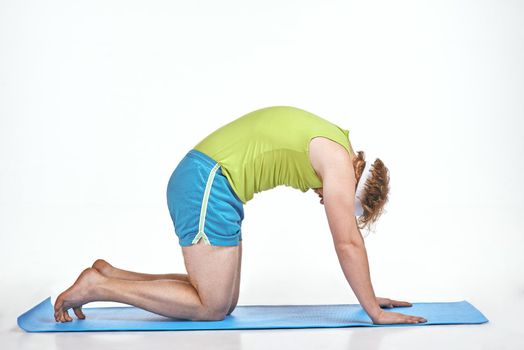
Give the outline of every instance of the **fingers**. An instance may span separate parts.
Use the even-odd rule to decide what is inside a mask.
[[[410,307],[413,305],[412,304],[406,301],[401,301],[385,298],[383,298],[377,297],[377,301],[378,301],[380,306],[385,308],[402,307]]]
[[[390,300],[393,306],[404,307],[411,307],[412,305],[412,304],[406,301],[404,301]]]
[[[399,316],[393,321],[390,323],[403,324],[401,323],[410,324],[414,324],[422,322],[423,321],[419,318],[418,317],[401,314],[399,314]]]
[[[406,323],[423,323],[428,321],[422,317],[397,313],[398,316]]]
[[[408,324],[423,323],[428,321],[425,318],[417,316],[407,315],[400,313],[393,312],[387,311],[382,311],[373,321],[374,323],[379,324],[397,324],[401,323]]]
[[[376,297],[376,299],[380,307],[386,308],[390,308],[393,307],[390,299],[386,298]]]
[[[404,322],[407,323],[422,323],[427,322],[427,320],[421,317],[415,316],[408,316],[404,318]]]
[[[395,322],[396,323],[406,323],[410,324],[421,323],[427,322],[427,320],[422,317],[410,315],[408,315],[400,313],[391,313],[397,316]]]

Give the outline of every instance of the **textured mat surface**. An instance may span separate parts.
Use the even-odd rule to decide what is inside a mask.
[[[171,319],[134,307],[119,307],[83,308],[86,319],[79,321],[70,309],[69,313],[74,321],[63,323],[55,322],[53,307],[50,296],[37,305],[18,317],[18,325],[23,329],[29,332],[121,331],[195,330],[256,329],[364,327],[418,326],[442,324],[477,324],[489,322],[483,314],[467,301],[451,302],[413,303],[413,307],[400,307],[386,310],[424,317],[429,322],[418,324],[374,325],[359,304],[295,305],[238,305],[233,312],[222,321],[191,321]]]

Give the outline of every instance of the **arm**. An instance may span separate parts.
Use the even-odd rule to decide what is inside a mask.
[[[367,255],[363,240],[354,215],[354,201],[356,180],[352,162],[347,151],[335,142],[320,137],[316,139],[316,147],[311,148],[309,154],[312,165],[322,181],[323,187],[323,200],[321,201],[324,205],[335,248],[342,269],[347,280],[362,306],[375,324],[409,323],[426,322],[422,317],[406,315],[399,313],[382,310],[380,306],[388,307],[401,306],[411,306],[411,303],[381,298],[376,299],[371,282]]]
[[[344,159],[345,155],[339,155],[340,159],[336,159],[329,168],[324,169],[322,176],[323,182],[323,195],[324,205],[335,248],[340,265],[347,280],[361,305],[373,321],[382,311],[378,303],[372,286],[367,255],[364,242],[354,216],[355,177],[353,168],[348,158]]]

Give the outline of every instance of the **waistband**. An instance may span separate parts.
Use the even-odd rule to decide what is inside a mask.
[[[195,149],[191,149],[186,155],[186,157],[189,157],[194,158],[199,160],[205,164],[211,167],[214,167],[217,163],[217,161],[216,161],[207,155]]]

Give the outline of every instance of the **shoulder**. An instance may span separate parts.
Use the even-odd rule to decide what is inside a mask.
[[[350,172],[354,174],[352,162],[354,153],[350,154],[343,146],[336,142],[324,137],[315,137],[310,141],[309,148],[309,159],[313,168],[321,180],[325,178],[328,172],[336,174],[341,172],[345,173]]]

